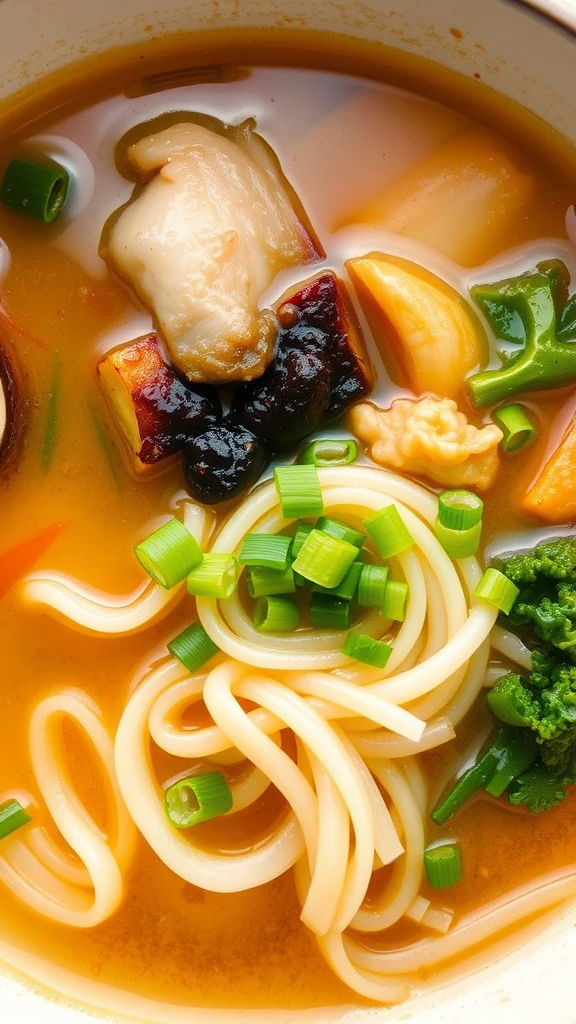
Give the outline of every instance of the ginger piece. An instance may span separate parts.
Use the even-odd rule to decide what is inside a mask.
[[[439,278],[414,264],[401,259],[375,253],[368,256],[349,260],[346,265],[356,289],[386,366],[395,380],[418,394],[429,392],[445,397],[452,397],[460,391],[467,375],[484,360],[485,343],[478,319],[459,294]]]
[[[367,403],[355,406],[349,416],[350,429],[360,441],[368,446],[372,459],[379,464],[426,478],[444,486],[472,486],[482,490],[488,489],[493,483],[499,464],[497,448],[503,436],[498,426],[490,425],[478,428],[469,423],[465,415],[458,411],[455,401],[443,398],[425,397],[418,400],[400,399],[394,401],[389,409],[382,409]]]

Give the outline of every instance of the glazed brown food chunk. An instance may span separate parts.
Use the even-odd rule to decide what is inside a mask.
[[[164,458],[181,450],[188,440],[218,422],[221,417],[220,401],[215,389],[200,386],[192,387],[165,361],[157,336],[151,333],[110,353],[101,360],[98,366],[98,374],[106,396],[114,412],[116,421],[132,452],[136,469],[142,471]]]
[[[238,127],[217,132],[194,122],[181,123],[139,141],[128,150],[129,163],[144,177],[154,176],[138,197],[124,209],[112,229],[103,255],[122,278],[132,285],[144,303],[153,311],[174,363],[193,381],[216,383],[250,380],[260,376],[272,357],[276,334],[276,319],[271,310],[259,310],[259,299],[280,270],[313,261],[318,255],[317,247],[294,211],[288,185],[272,152],[254,130],[253,120]]]

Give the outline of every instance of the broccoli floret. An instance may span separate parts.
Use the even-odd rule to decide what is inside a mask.
[[[550,277],[541,272],[521,276],[494,284],[478,285],[471,289],[472,297],[484,312],[496,333],[501,327],[504,318],[496,312],[500,306],[519,317],[524,327],[525,341],[521,352],[506,360],[501,369],[484,371],[469,378],[468,385],[473,402],[479,407],[494,404],[508,397],[533,391],[560,387],[576,379],[576,344],[572,341],[559,340],[556,333],[556,312],[555,293]],[[514,329],[514,341],[518,340]]]
[[[528,727],[536,731],[541,712],[540,705],[518,673],[508,673],[500,678],[487,695],[487,703],[493,714],[504,724],[519,727]]]
[[[500,678],[487,695],[487,703],[493,713],[505,724],[530,728],[536,735],[538,741],[542,746],[541,758],[548,764],[554,763],[553,759],[545,756],[546,744],[559,738],[568,730],[574,733],[576,754],[576,665],[569,665],[559,661],[553,656],[534,652],[536,673],[530,673],[525,680],[518,674],[510,673]]]
[[[566,786],[559,780],[555,773],[544,770],[539,765],[530,769],[522,775],[513,783],[513,787],[509,794],[509,801],[515,805],[526,805],[533,814],[552,808],[562,801],[566,795]]]
[[[510,627],[531,625],[537,637],[557,649],[566,652],[576,662],[576,540],[572,538],[562,538],[534,548],[534,552],[524,555],[515,555],[499,562],[498,567],[521,591],[505,622]]]
[[[576,538],[568,537],[548,542],[538,546],[529,554],[513,555],[498,566],[512,582],[519,586],[524,583],[534,583],[542,577],[553,580],[561,581],[576,577]]]

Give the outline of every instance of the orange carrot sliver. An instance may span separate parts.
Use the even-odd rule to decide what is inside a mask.
[[[60,536],[67,524],[61,522],[57,522],[41,530],[15,545],[12,549],[0,554],[0,599],[20,580],[30,571],[41,557]]]
[[[576,520],[576,415],[572,420],[558,447],[541,469],[538,477],[521,502],[523,508],[548,522],[557,524]]]

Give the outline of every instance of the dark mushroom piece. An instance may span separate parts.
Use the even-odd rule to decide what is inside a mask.
[[[228,419],[188,442],[184,450],[184,472],[189,491],[192,497],[205,504],[215,504],[237,497],[257,481],[270,461],[270,452],[266,445],[244,426]]]

